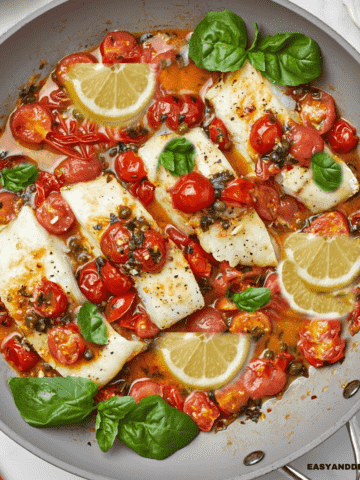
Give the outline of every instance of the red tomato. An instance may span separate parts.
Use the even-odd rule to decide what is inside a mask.
[[[340,320],[307,320],[301,324],[299,331],[300,339],[316,343],[329,342],[336,337],[340,335],[341,328],[341,324]]]
[[[250,194],[254,189],[255,185],[254,183],[239,177],[234,180],[228,183],[224,190],[222,190],[221,196],[220,200],[224,201],[228,206],[243,206],[244,204],[249,205],[253,205],[253,200]]]
[[[54,173],[58,180],[61,185],[68,185],[77,183],[82,182],[87,182],[96,179],[100,175],[102,171],[102,167],[101,163],[98,158],[95,156],[89,159],[79,159],[70,157],[62,161],[55,169]]]
[[[237,278],[242,277],[242,273],[236,269],[232,267],[230,267],[228,261],[223,261],[220,265],[221,273],[214,281],[213,279],[212,285],[215,291],[220,295],[225,295],[228,289],[231,282]]]
[[[281,352],[272,360],[271,361],[272,364],[277,366],[283,370],[285,372],[289,364],[295,359],[294,356],[286,352]]]
[[[300,116],[305,126],[315,129],[321,136],[330,130],[334,124],[336,117],[335,104],[332,96],[321,90],[317,90],[314,95],[311,91],[303,98],[299,101],[300,111]]]
[[[292,196],[286,195],[280,199],[280,204],[277,213],[277,217],[284,222],[289,225],[293,222],[299,212],[299,206],[296,200]]]
[[[40,207],[47,197],[53,192],[60,192],[60,186],[57,180],[52,173],[44,172],[40,172],[40,173],[35,183],[36,191],[34,202],[36,208]]]
[[[149,109],[147,113],[147,117],[149,126],[155,130],[159,128],[164,123],[166,123],[167,127],[175,131],[179,128],[179,117],[183,109],[184,103],[181,97],[174,95],[167,95],[157,99],[154,103]]]
[[[108,400],[116,396],[123,396],[123,395],[115,384],[114,386],[110,386],[99,389],[94,398],[96,402],[103,402]]]
[[[100,46],[100,50],[103,63],[107,64],[122,63],[139,63],[142,55],[141,47],[138,44],[134,36],[127,32],[123,31],[115,31],[107,34]]]
[[[276,273],[272,273],[267,279],[265,283],[265,288],[267,288],[271,290],[271,296],[274,296],[275,294],[279,294],[281,293],[281,289],[278,275]]]
[[[142,180],[133,184],[130,188],[131,193],[146,207],[151,204],[154,199],[154,195],[155,189],[154,185],[147,179]]]
[[[261,154],[269,154],[273,149],[277,141],[281,140],[282,134],[282,126],[272,114],[266,114],[256,120],[251,129],[249,141],[250,141],[250,144],[255,151]]]
[[[83,53],[77,53],[69,55],[63,58],[58,64],[55,70],[56,78],[59,84],[63,86],[67,78],[68,74],[72,66],[78,63],[98,63],[97,59],[92,55],[87,53],[81,52]]]
[[[190,244],[192,241],[187,235],[182,232],[176,227],[170,224],[167,224],[165,228],[165,234],[175,243],[177,247],[183,250],[186,246]]]
[[[349,329],[352,336],[356,334],[360,329],[360,300],[358,300],[354,302],[354,306],[352,312],[351,312],[347,315],[346,319],[349,324]],[[356,298],[360,298],[359,293],[360,295],[360,293],[359,289],[356,289],[355,293],[357,294]]]
[[[186,331],[191,332],[219,333],[224,331],[227,328],[223,320],[220,312],[214,308],[210,306],[206,306],[203,308],[195,312],[188,317],[186,323]]]
[[[12,326],[13,322],[13,320],[2,301],[0,299],[0,325],[5,326],[3,327],[8,327]]]
[[[70,207],[60,193],[56,192],[52,192],[45,200],[41,206],[35,210],[35,214],[38,221],[48,232],[58,235],[67,232],[73,225],[75,221],[75,217]]]
[[[219,416],[220,412],[215,403],[209,398],[207,393],[198,391],[195,391],[188,396],[185,400],[183,408],[184,413],[188,414],[192,419],[198,426],[201,431],[210,431],[215,421]]]
[[[227,386],[223,389],[219,389],[215,391],[215,397],[217,402],[220,409],[227,414],[232,414],[238,412],[248,401],[249,395],[245,388],[244,383],[242,378],[240,378]]]
[[[238,309],[235,303],[230,300],[227,296],[223,296],[219,298],[218,298],[215,304],[215,309],[225,313],[228,312],[233,312],[237,310],[239,310]]]
[[[93,303],[98,304],[102,302],[107,300],[110,296],[110,294],[105,287],[104,283],[101,278],[95,261],[90,261],[81,268],[80,273],[78,280],[79,287],[81,291],[88,300]]]
[[[348,236],[350,235],[350,227],[348,222],[344,215],[339,212],[329,212],[318,217],[311,222],[310,226],[302,230],[307,233],[313,233],[330,237],[335,236],[343,235]]]
[[[184,400],[179,390],[176,386],[172,385],[167,385],[163,386],[163,397],[166,402],[171,406],[181,411],[183,410],[184,402]]]
[[[291,129],[287,134],[288,140],[292,143],[289,152],[301,165],[308,167],[310,166],[312,156],[316,153],[324,150],[324,142],[322,138],[314,129],[304,126],[305,125],[294,124]]]
[[[271,177],[276,175],[282,171],[282,168],[281,168],[273,162],[268,161],[260,157],[257,161],[255,169],[256,176],[262,179],[262,180],[266,180],[270,178]]]
[[[163,392],[163,387],[156,383],[146,379],[141,379],[133,383],[128,395],[134,397],[136,403],[140,401],[143,398],[153,395],[158,395],[162,396]]]
[[[107,256],[114,262],[120,264],[124,264],[128,259],[128,255],[130,250],[128,244],[131,238],[131,235],[128,229],[123,226],[120,222],[117,222],[109,226],[102,236],[100,244],[102,252]]]
[[[192,271],[196,276],[201,277],[209,278],[211,274],[212,268],[211,264],[207,257],[205,252],[200,245],[193,241],[190,241],[189,245],[184,249],[184,255],[189,264]]]
[[[202,120],[204,112],[204,104],[199,96],[186,94],[187,95],[183,95],[183,105],[180,114],[179,123],[186,123],[190,129],[200,124]]]
[[[219,118],[215,117],[211,122],[209,126],[209,132],[210,138],[213,143],[216,143],[221,150],[229,150],[232,144],[228,137],[228,133],[226,128],[223,122]]]
[[[233,317],[232,316],[231,324],[229,329],[231,333],[248,333],[253,334],[257,336],[261,336],[266,333],[271,333],[272,329],[272,325],[270,320],[268,316],[264,313],[259,310],[252,312],[245,312],[245,311],[238,313]]]
[[[55,318],[60,316],[66,310],[68,303],[67,297],[61,286],[44,278],[36,287],[34,293],[34,303],[33,305],[35,310],[40,316],[48,318]]]
[[[12,116],[10,121],[10,125],[12,133],[17,140],[32,144],[39,144],[43,142],[52,128],[52,118],[50,112],[43,106],[37,103],[25,104],[19,107]]]
[[[244,385],[251,398],[255,399],[264,397],[265,396],[275,395],[281,391],[285,386],[287,377],[284,371],[280,367],[273,365],[265,359],[255,359],[250,362],[244,374]]]
[[[151,320],[148,314],[144,311],[143,313],[140,313],[135,316],[134,325],[135,334],[141,338],[152,338],[158,335],[160,330]]]
[[[133,255],[136,260],[141,264],[141,268],[143,272],[152,273],[157,273],[161,271],[166,262],[166,245],[164,240],[160,234],[156,230],[150,229],[144,233],[144,240],[143,245],[135,250]]]
[[[17,195],[13,193],[7,192],[0,192],[0,226],[8,223],[12,220],[16,218],[17,214],[18,214],[23,203],[23,199]]]
[[[126,293],[120,296],[115,296],[110,299],[107,306],[105,311],[105,315],[107,319],[110,323],[115,321],[119,319],[127,313],[132,305],[134,301],[136,294],[135,289],[131,289]]]
[[[115,169],[118,176],[123,180],[127,182],[137,182],[147,176],[144,164],[140,156],[129,150],[126,152],[121,154],[116,158],[115,163]]]
[[[334,151],[339,154],[343,154],[348,153],[355,148],[358,143],[359,138],[356,134],[356,128],[348,122],[342,118],[339,118],[335,123],[332,128],[328,133],[327,138],[329,144]]]
[[[1,351],[5,360],[8,362],[11,362],[16,369],[21,372],[27,372],[31,370],[38,362],[40,358],[37,353],[28,347],[21,343],[21,338],[19,334],[13,332],[6,337],[3,341],[1,345]]]
[[[113,295],[122,295],[128,292],[133,285],[131,278],[121,272],[109,262],[107,261],[101,268],[101,277],[105,288]]]
[[[213,185],[211,183],[207,178],[199,173],[193,171],[190,173],[182,176],[169,191],[172,196],[172,204],[174,208],[186,213],[194,213],[209,206],[214,202],[215,198]]]
[[[277,217],[278,211],[280,204],[280,198],[275,188],[269,185],[263,184],[257,185],[254,195],[256,199],[254,203],[255,209],[261,218],[268,221],[274,221]]]
[[[53,327],[52,329],[48,331],[47,338],[49,350],[54,359],[63,365],[70,365],[76,363],[83,355],[86,345],[85,341],[79,332],[78,326],[74,324],[70,324],[68,325],[61,325]]]
[[[141,125],[136,125],[138,126],[126,129],[121,128],[121,129],[114,127],[108,127],[110,126],[105,127],[105,131],[110,143],[116,144],[120,142],[125,144],[134,143],[144,143],[148,135],[148,130]]]

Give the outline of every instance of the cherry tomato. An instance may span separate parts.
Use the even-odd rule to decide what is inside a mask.
[[[79,53],[71,54],[63,58],[58,64],[55,70],[56,78],[60,85],[64,85],[67,79],[68,74],[72,66],[79,63],[98,63],[97,59],[93,55],[86,53]]]
[[[255,359],[250,362],[244,374],[244,385],[246,390],[252,399],[261,398],[265,396],[275,395],[281,391],[285,386],[287,377],[284,371],[280,367],[273,365],[265,359]]]
[[[256,120],[251,129],[249,138],[250,144],[255,151],[261,154],[269,154],[274,148],[276,142],[280,140],[282,136],[282,127],[281,125],[272,114],[266,114]]]
[[[215,391],[215,398],[220,409],[227,414],[232,414],[238,412],[248,401],[249,395],[245,388],[243,379],[240,376],[240,378],[224,388],[225,389],[219,389]]]
[[[219,333],[224,331],[227,328],[223,320],[220,312],[214,308],[210,306],[206,306],[203,308],[195,312],[188,317],[186,321],[186,331],[191,332]]]
[[[262,180],[266,180],[273,176],[274,176],[281,172],[283,169],[281,168],[273,162],[268,161],[260,157],[257,161],[255,169],[256,176],[262,179]]]
[[[105,127],[105,131],[110,143],[115,145],[120,142],[125,144],[134,143],[144,143],[148,135],[149,131],[141,125],[137,125],[136,127],[132,127],[127,129],[112,127],[109,126]]]
[[[123,396],[119,389],[116,385],[112,385],[114,386],[109,386],[99,389],[94,398],[96,402],[104,402],[116,396]]]
[[[271,296],[273,296],[281,293],[281,289],[278,275],[276,273],[272,273],[267,279],[265,283],[265,288],[266,288],[270,289],[271,293]]]
[[[228,150],[232,147],[232,143],[229,139],[227,130],[223,122],[219,118],[215,117],[209,125],[209,132],[210,138],[213,143],[216,143],[221,150]]]
[[[136,294],[135,289],[131,289],[126,293],[120,296],[115,296],[110,299],[108,303],[105,311],[105,315],[107,319],[110,323],[115,321],[119,319],[127,313],[132,305],[134,301]]]
[[[40,359],[39,355],[27,345],[21,343],[21,338],[19,334],[13,332],[6,337],[3,341],[1,345],[1,351],[5,360],[13,365],[18,371],[23,372],[28,372],[37,364]]]
[[[36,287],[34,293],[34,303],[33,305],[36,312],[43,317],[50,318],[55,318],[60,316],[66,310],[68,303],[67,297],[61,286],[44,278]]]
[[[219,416],[220,412],[215,403],[209,398],[207,393],[198,391],[195,391],[188,396],[185,400],[183,408],[184,413],[188,414],[192,419],[198,426],[201,431],[210,431],[215,421]]]
[[[17,140],[32,144],[39,144],[43,142],[52,128],[52,118],[50,112],[43,106],[37,103],[25,104],[20,106],[13,114],[10,121],[10,125],[12,133]]]
[[[42,226],[50,233],[58,235],[65,233],[72,227],[75,221],[75,217],[70,207],[60,193],[56,192],[52,192],[45,200],[41,206],[35,210],[35,214],[37,219]]]
[[[347,315],[346,319],[349,324],[349,330],[352,336],[356,334],[360,329],[360,300],[355,300],[353,310]],[[356,294],[356,298],[360,298],[360,290],[356,288],[355,292]]]
[[[277,217],[278,211],[280,204],[280,199],[279,195],[274,187],[265,184],[261,184],[257,186],[254,195],[256,199],[254,205],[255,209],[260,217],[264,220],[270,221],[274,221]]]
[[[182,232],[176,227],[170,224],[167,224],[165,228],[165,233],[176,245],[176,246],[182,250],[192,242],[192,241],[187,235]]]
[[[204,104],[199,96],[195,95],[191,95],[185,94],[187,95],[183,95],[183,105],[180,114],[179,122],[187,124],[190,129],[200,124],[202,120],[204,112]]]
[[[335,123],[330,131],[328,132],[327,137],[328,142],[334,151],[339,154],[343,154],[348,153],[355,148],[358,143],[359,138],[356,134],[356,128],[348,122],[342,118],[339,118]]]
[[[181,411],[183,410],[184,402],[183,396],[181,394],[176,386],[172,385],[164,385],[163,388],[163,397],[166,402],[171,406]]]
[[[133,184],[130,188],[131,193],[146,207],[151,204],[154,199],[154,195],[155,189],[154,185],[147,179],[143,179],[138,182]]]
[[[300,339],[316,343],[329,342],[340,335],[341,328],[341,324],[340,320],[307,320],[301,324],[299,331]]]
[[[225,313],[228,312],[233,312],[237,310],[239,310],[238,309],[235,303],[230,300],[227,296],[223,296],[219,298],[218,298],[215,304],[216,311],[217,310]]]
[[[150,229],[144,233],[144,241],[141,247],[136,249],[133,254],[134,258],[140,263],[142,271],[149,273],[157,273],[161,271],[166,262],[166,245],[164,240],[160,234],[156,230]]]
[[[270,320],[268,316],[264,313],[259,310],[252,312],[241,312],[232,317],[231,324],[229,329],[231,333],[249,333],[258,338],[266,333],[271,333],[272,329],[272,325]]]
[[[334,124],[336,117],[335,104],[332,96],[322,90],[318,90],[315,92],[310,92],[299,101],[300,111],[300,116],[305,126],[315,129],[321,136],[330,130]]]
[[[17,195],[13,193],[7,192],[0,192],[0,225],[8,224],[11,220],[15,219],[20,210],[20,209],[23,204],[23,199]]]
[[[183,109],[184,103],[181,97],[174,95],[167,95],[157,99],[154,103],[149,109],[147,113],[147,117],[149,126],[155,130],[159,128],[164,123],[166,123],[166,126],[172,130],[176,131],[180,125],[179,118]]]
[[[294,124],[287,134],[288,140],[292,143],[289,152],[302,166],[309,167],[311,163],[311,159],[314,154],[324,150],[324,141],[320,135],[313,129],[305,126],[304,125]]]
[[[228,183],[224,190],[222,190],[220,200],[224,201],[228,206],[236,206],[251,205],[253,204],[253,200],[250,194],[254,189],[255,185],[254,183],[239,177],[234,180]]]
[[[137,336],[141,338],[152,338],[158,335],[160,330],[151,320],[148,314],[144,311],[143,313],[140,313],[135,316],[134,324],[135,328],[134,329]]]
[[[81,291],[88,300],[93,303],[98,304],[102,302],[107,300],[110,296],[109,291],[105,287],[104,283],[99,274],[99,272],[95,261],[90,261],[81,268],[80,273],[78,280],[79,287]]]
[[[35,183],[36,191],[34,202],[36,208],[40,207],[47,197],[53,192],[60,192],[60,186],[56,178],[51,173],[45,172],[40,172],[40,173]]]
[[[130,250],[128,244],[131,238],[131,235],[128,229],[123,226],[120,222],[117,222],[109,226],[102,236],[100,244],[102,252],[114,262],[120,264],[124,264],[128,259],[128,255]]]
[[[186,213],[194,213],[209,206],[214,202],[215,198],[213,185],[211,183],[207,178],[199,173],[193,171],[189,174],[183,175],[180,178],[170,190],[169,190],[172,196],[172,204],[174,208]]]
[[[89,159],[79,159],[70,157],[62,161],[55,169],[54,173],[58,180],[61,185],[68,185],[77,183],[82,182],[87,182],[95,179],[101,174],[102,170],[102,166],[100,160],[95,156]]]
[[[147,176],[144,164],[140,156],[129,150],[126,152],[121,154],[116,158],[115,163],[115,169],[118,176],[123,180],[127,182],[137,182]]]
[[[221,275],[217,276],[215,280],[212,281],[212,285],[215,291],[220,295],[225,295],[228,289],[231,282],[237,278],[242,277],[242,273],[235,268],[234,267],[230,267],[228,261],[223,261],[220,265]]]
[[[277,217],[283,222],[289,225],[291,225],[297,216],[300,210],[299,205],[295,199],[288,195],[286,195],[280,199],[280,204],[277,213]]]
[[[194,274],[199,277],[209,278],[211,274],[212,268],[211,264],[207,257],[206,253],[200,245],[193,241],[191,241],[188,246],[184,250],[184,256],[188,262],[191,269]]]
[[[122,63],[139,63],[142,55],[141,47],[137,42],[134,36],[127,32],[123,31],[117,31],[108,33],[100,46],[100,50],[103,63],[107,64]]]
[[[288,366],[295,358],[294,356],[286,352],[280,352],[271,362],[272,364],[277,366],[283,370],[285,372]]]
[[[146,379],[141,379],[133,383],[128,395],[134,397],[136,403],[140,401],[143,398],[153,395],[158,395],[162,396],[163,392],[163,387],[156,383]]]
[[[113,295],[122,295],[128,292],[133,285],[131,278],[121,272],[108,261],[101,267],[101,277],[105,288]]]
[[[83,338],[79,332],[78,326],[74,324],[70,324],[68,325],[59,325],[54,327],[48,331],[47,338],[49,350],[54,359],[63,365],[70,365],[75,363],[82,357],[86,347],[86,344]]]
[[[329,237],[342,235],[349,236],[350,234],[350,227],[348,222],[344,215],[339,212],[329,212],[318,217],[311,222],[310,226],[302,230],[307,233],[314,233],[319,235],[323,235]]]

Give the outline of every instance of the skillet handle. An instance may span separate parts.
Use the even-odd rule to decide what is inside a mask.
[[[349,433],[351,443],[354,453],[356,465],[356,480],[359,480],[360,476],[359,475],[359,471],[358,467],[360,463],[360,426],[357,420],[355,414],[349,421],[346,425],[347,428]]]
[[[295,469],[289,465],[286,465],[282,467],[277,470],[287,478],[291,480],[312,480],[306,476],[299,472]]]

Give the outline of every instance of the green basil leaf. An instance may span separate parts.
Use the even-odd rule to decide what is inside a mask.
[[[263,52],[259,51],[250,51],[252,52],[248,52],[248,56],[249,60],[253,67],[257,69],[262,71],[265,70],[266,66],[265,59],[265,55]]]
[[[121,441],[134,450],[140,455],[147,458],[163,459],[167,457],[188,444],[198,435],[199,430],[195,422],[186,414],[169,405],[157,394],[141,399],[119,424],[118,436]]]
[[[77,316],[77,321],[81,329],[81,333],[86,340],[94,343],[100,345],[106,344],[107,340],[107,328],[105,323],[102,317],[99,313],[96,306],[89,302],[84,302]]]
[[[98,389],[97,385],[88,379],[69,376],[67,377],[23,378],[14,377],[9,380],[9,384],[14,400],[15,404],[24,420],[33,427],[43,427],[62,426],[72,424],[80,421],[90,414],[94,408],[93,398]]]
[[[243,66],[246,60],[247,31],[244,21],[236,14],[227,10],[220,12],[209,12],[200,22],[195,29],[189,41],[189,56],[199,67],[204,68],[210,71],[220,71],[224,72],[237,70]]]
[[[246,290],[240,293],[235,294],[230,297],[231,301],[235,303],[239,309],[246,311],[251,312],[255,311],[262,307],[269,302],[271,294],[270,289],[266,288],[247,288]]]
[[[118,431],[119,425],[119,421],[135,407],[135,400],[132,396],[120,397],[116,396],[104,402],[97,403],[97,413],[95,426],[96,432],[96,439],[102,451],[106,452],[112,447]]]
[[[2,170],[0,176],[0,180],[4,188],[10,191],[18,191],[23,189],[29,185],[34,183],[38,176],[38,170],[36,166],[32,164],[20,164],[12,168],[6,168]]]
[[[341,165],[333,160],[326,152],[318,152],[312,156],[311,167],[313,171],[315,184],[322,190],[326,192],[332,192],[339,188],[342,182],[343,178],[343,174]]]
[[[179,176],[190,172],[194,169],[195,163],[195,146],[189,141],[181,136],[170,141],[164,148],[159,157],[157,168],[161,165],[168,170],[174,176]]]
[[[259,34],[259,29],[257,24],[255,21],[254,27],[255,25],[255,30],[254,39],[252,44],[248,50],[246,51],[249,52],[250,52],[254,50],[256,46]]]

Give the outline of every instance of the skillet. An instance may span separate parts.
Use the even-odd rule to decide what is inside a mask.
[[[310,368],[310,378],[295,380],[281,401],[273,400],[262,407],[267,418],[257,424],[248,421],[245,425],[235,422],[224,432],[202,434],[187,447],[165,460],[159,461],[142,458],[118,442],[106,455],[97,447],[91,419],[72,428],[46,429],[34,429],[23,422],[12,400],[7,380],[15,374],[4,362],[0,361],[0,427],[8,436],[33,453],[63,469],[91,480],[132,479],[140,480],[155,477],[162,479],[235,479],[250,480],[290,462],[321,443],[349,420],[360,407],[360,393],[345,401],[342,386],[360,377],[358,337],[351,338],[345,328],[346,348],[345,362],[318,370]],[[32,74],[37,73],[41,58],[49,62],[42,71],[44,75],[52,69],[58,59],[68,54],[101,43],[106,28],[133,31],[145,31],[152,28],[173,27],[193,28],[207,11],[229,9],[240,15],[252,33],[255,20],[266,35],[289,31],[300,32],[312,37],[320,44],[325,61],[324,74],[316,84],[326,90],[331,89],[340,110],[350,122],[359,127],[357,79],[360,77],[360,55],[339,36],[319,20],[285,0],[210,0],[197,5],[159,0],[134,0],[130,3],[119,0],[56,0],[23,20],[0,39],[0,62],[3,74],[0,96],[0,114],[7,115],[18,94],[18,87],[25,83]],[[252,466],[245,466],[243,460],[250,453],[260,450],[266,454],[262,461]]]

